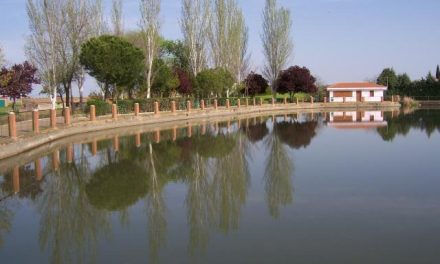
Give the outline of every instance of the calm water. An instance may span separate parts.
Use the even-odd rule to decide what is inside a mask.
[[[440,110],[419,110],[405,113],[389,112],[291,114],[283,116],[261,116],[226,122],[200,124],[159,132],[101,137],[86,143],[75,143],[9,162],[0,177],[0,263],[295,263],[440,263]]]

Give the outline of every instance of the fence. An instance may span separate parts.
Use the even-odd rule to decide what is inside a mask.
[[[153,99],[141,100],[124,100],[118,101],[112,104],[99,100],[89,100],[86,107],[75,111],[59,109],[54,112],[53,110],[38,110],[37,121],[34,117],[34,111],[13,113],[5,116],[0,116],[0,138],[16,137],[30,133],[35,133],[57,127],[64,127],[73,123],[87,120],[94,121],[97,116],[103,116],[99,119],[108,119],[115,118],[121,115],[139,114],[135,109],[142,113],[147,113],[181,111],[187,111],[193,109],[202,109],[202,100],[205,109],[220,107],[224,108],[254,106],[273,104],[303,103],[327,102],[326,98],[308,96],[300,99],[293,97],[281,97],[276,98],[268,97],[242,98],[206,98],[202,99],[196,98]],[[15,132],[11,134],[11,125]]]

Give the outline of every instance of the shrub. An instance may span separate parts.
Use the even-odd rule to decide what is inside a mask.
[[[91,105],[95,105],[95,109],[96,113],[97,116],[106,115],[106,114],[111,112],[111,104],[110,104],[105,101],[101,99],[90,99],[87,101],[87,105],[86,112],[89,113],[90,111],[90,107]]]

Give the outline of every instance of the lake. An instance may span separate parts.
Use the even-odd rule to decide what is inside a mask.
[[[114,135],[109,132],[90,140],[67,143],[32,155],[23,155],[4,164],[0,177],[0,263],[344,263],[440,263],[440,109],[419,109],[421,110],[306,113],[293,113],[271,116],[254,116],[217,122],[196,123],[161,131],[141,133],[132,128],[132,132]]]

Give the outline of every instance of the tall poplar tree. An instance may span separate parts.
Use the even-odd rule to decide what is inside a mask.
[[[151,90],[153,79],[153,64],[154,60],[158,55],[160,39],[160,10],[161,0],[140,0],[140,6],[141,18],[140,25],[142,32],[143,40],[143,44],[145,52],[146,58],[146,71],[145,78],[146,76],[147,94],[147,98],[151,98]]]
[[[180,22],[185,44],[188,50],[189,63],[192,74],[195,76],[207,67],[207,36],[209,31],[210,21],[210,0],[182,0],[182,17]]]
[[[265,63],[263,72],[265,76],[271,84],[273,93],[275,90],[274,83],[279,73],[286,65],[293,52],[293,41],[291,35],[292,22],[291,20],[290,11],[282,7],[278,8],[276,0],[266,0],[265,7],[263,13],[263,31],[261,35],[266,62]]]

